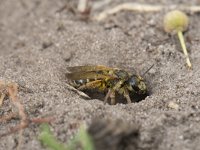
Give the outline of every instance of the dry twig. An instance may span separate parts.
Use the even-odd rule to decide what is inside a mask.
[[[110,8],[102,12],[93,18],[94,20],[98,21],[102,21],[106,19],[109,15],[112,15],[124,10],[139,12],[156,12],[161,11],[165,9],[173,9],[177,8],[181,10],[188,11],[192,13],[195,13],[200,12],[200,6],[194,6],[176,5],[165,6],[163,5],[153,5],[147,4],[131,3],[123,3],[118,5],[113,8]]]
[[[6,122],[12,119],[13,118],[15,118],[19,115],[16,113],[11,112],[11,113],[5,115],[1,117],[0,118],[0,122]]]
[[[26,113],[24,106],[20,101],[18,95],[17,97],[18,91],[18,85],[15,83],[11,82],[7,83],[5,81],[1,81],[0,79],[0,99],[2,103],[6,94],[10,99],[13,104],[17,109],[18,111],[17,113],[13,113],[13,112],[7,115],[3,116],[0,117],[0,122],[5,122],[11,120],[11,119],[16,117],[19,116],[20,120],[20,124],[19,124],[14,127],[10,128],[11,129],[7,132],[0,135],[0,139],[1,138],[7,135],[20,131],[19,135],[18,148],[18,150],[22,142],[23,129],[24,129],[30,125],[30,123],[48,123],[52,121],[53,119],[53,117],[45,118],[37,118],[29,119],[29,118]]]
[[[90,4],[90,0],[79,0],[78,7],[77,8],[78,12],[84,14],[89,12],[91,8]]]

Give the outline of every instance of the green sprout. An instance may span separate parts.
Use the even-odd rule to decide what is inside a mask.
[[[48,147],[52,150],[68,150],[66,145],[58,141],[51,131],[49,125],[47,124],[41,124],[41,132],[39,136],[39,140],[40,140],[42,144]]]
[[[68,150],[76,150],[78,145],[81,145],[82,149],[85,150],[94,150],[94,145],[92,140],[90,136],[84,126],[81,126],[79,129],[79,131],[72,140],[68,142],[67,147],[68,145]]]
[[[192,65],[190,61],[188,53],[186,47],[183,35],[182,31],[183,32],[187,29],[189,22],[189,20],[186,14],[178,10],[173,10],[175,11],[172,11],[166,14],[164,18],[164,30],[169,33],[177,33],[179,39],[183,52],[186,57],[186,62],[189,68],[192,68]]]
[[[81,147],[82,150],[94,150],[94,147],[93,142],[90,136],[84,126],[81,126],[78,133],[75,136],[72,140],[68,141],[68,143],[66,144],[62,143],[59,141],[57,139],[50,130],[50,128],[48,124],[42,124],[41,127],[41,132],[39,136],[39,141],[40,139],[41,143],[47,147],[52,150],[75,150]]]

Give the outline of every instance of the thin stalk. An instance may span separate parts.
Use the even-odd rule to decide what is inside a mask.
[[[190,61],[188,53],[186,47],[183,35],[184,34],[180,31],[178,31],[178,37],[180,41],[183,52],[186,57],[186,62],[189,68],[192,68],[192,65]]]

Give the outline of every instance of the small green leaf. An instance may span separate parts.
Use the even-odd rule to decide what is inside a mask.
[[[94,150],[94,147],[93,142],[90,136],[86,130],[85,130],[83,126],[80,128],[79,135],[78,134],[79,138],[79,142],[80,141],[82,146],[84,150]]]
[[[53,134],[50,130],[50,128],[48,124],[42,124],[41,127],[41,134],[39,135],[39,139],[41,142],[43,144],[49,148],[53,150],[68,150],[65,145],[61,143],[55,138]]]
[[[82,149],[83,150],[94,150],[94,147],[93,142],[90,136],[84,126],[81,126],[79,131],[75,137],[71,140],[68,142],[67,146],[64,144],[58,141],[51,131],[50,132],[50,128],[48,124],[42,124],[41,127],[41,134],[39,136],[39,140],[40,140],[42,144],[46,146],[52,150],[76,150],[76,149],[81,147]]]

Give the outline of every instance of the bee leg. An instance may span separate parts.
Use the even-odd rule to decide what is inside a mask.
[[[114,105],[115,103],[115,91],[114,93],[113,89],[109,89],[108,94],[107,92],[106,96],[104,100],[104,104],[106,104],[108,100],[109,96],[111,99],[111,105]]]
[[[115,105],[115,92],[112,92],[110,95],[111,101],[111,105]]]
[[[111,95],[112,93],[112,89],[109,89],[107,95],[106,93],[106,97],[104,99],[104,104],[106,104],[108,100],[108,99]]]
[[[111,104],[114,103],[115,103],[115,97],[114,93],[115,95],[115,91],[117,91],[124,82],[125,81],[121,81],[117,82],[113,88],[108,90],[108,92],[104,100],[104,104],[107,102],[109,97],[111,97]],[[113,96],[114,95],[114,98],[112,98]],[[113,101],[113,102],[112,103],[112,101]]]
[[[128,104],[132,103],[131,102],[131,100],[129,94],[127,90],[124,91],[124,96],[126,99]]]

